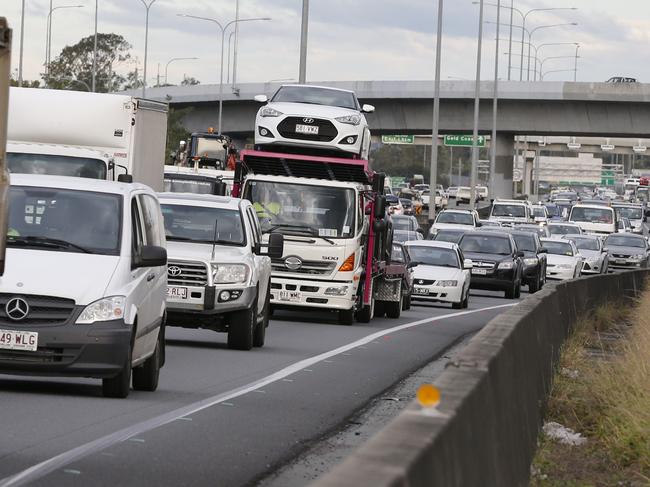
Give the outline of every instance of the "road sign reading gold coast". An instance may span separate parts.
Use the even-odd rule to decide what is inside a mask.
[[[444,146],[457,146],[472,147],[473,143],[473,135],[444,135]],[[485,136],[478,136],[477,141],[477,147],[485,147]]]

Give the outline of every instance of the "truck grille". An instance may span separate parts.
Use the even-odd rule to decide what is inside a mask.
[[[308,275],[328,275],[332,273],[336,266],[336,262],[318,261],[302,261],[302,265],[299,269],[291,270],[287,268],[283,259],[274,259],[272,262],[272,271],[275,273],[303,274]]]
[[[0,324],[16,326],[29,325],[52,325],[63,324],[67,322],[75,308],[75,304],[74,300],[62,298],[46,296],[28,295],[17,295],[5,293],[0,294]],[[17,321],[10,319],[7,313],[7,303],[15,298],[21,298],[28,304],[29,308],[28,314],[24,319]]]
[[[207,266],[202,263],[194,263],[175,261],[169,261],[168,266],[168,285],[175,286],[192,286],[201,287],[206,286],[208,281]]]
[[[292,139],[328,142],[334,140],[338,134],[336,127],[328,120],[318,119],[313,119],[313,123],[307,124],[303,121],[303,117],[286,117],[278,126],[278,130],[282,137]],[[319,126],[319,134],[309,134],[297,133],[295,130],[297,124],[306,125]]]

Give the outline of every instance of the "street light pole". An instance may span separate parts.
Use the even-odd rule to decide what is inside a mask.
[[[496,39],[495,62],[494,87],[493,95],[492,124],[492,128],[490,148],[490,165],[489,184],[490,192],[494,195],[494,189],[496,165],[496,147],[497,125],[498,92],[499,43],[500,29],[500,22],[501,0],[497,0]]]
[[[95,11],[94,34],[94,46],[93,53],[92,76],[92,92],[96,92],[96,83],[97,59],[98,37],[98,0],[95,0]]]
[[[142,4],[144,5],[146,10],[145,31],[145,37],[144,58],[143,75],[142,98],[146,98],[147,73],[147,67],[148,45],[148,36],[149,14],[149,10],[156,0],[152,0],[147,4],[146,0],[141,0]]]
[[[85,5],[67,5],[63,6],[51,7],[48,16],[48,25],[47,34],[48,36],[46,46],[47,46],[46,57],[46,86],[47,84],[47,77],[49,77],[51,58],[52,29],[52,22],[53,12],[58,9],[75,8],[83,8]],[[52,0],[50,0],[50,4],[52,4]]]
[[[512,46],[513,38],[512,40],[513,22],[513,16],[514,12],[513,1],[515,0],[511,0],[509,9],[510,9],[509,35],[509,45],[508,50],[510,54],[512,51]],[[511,79],[511,63],[512,57],[509,53],[508,60],[508,74],[507,78],[509,82]],[[500,0],[499,0],[498,4],[500,5]]]
[[[240,22],[266,20],[272,20],[269,17],[257,18],[239,19],[231,21],[222,26],[222,24],[216,19],[184,14],[176,14],[179,16],[212,22],[218,26],[221,31],[221,45],[220,68],[219,99],[218,131],[218,135],[221,135],[222,131],[223,96],[223,69],[225,34],[229,26]]]
[[[432,129],[431,163],[430,167],[429,190],[429,204],[428,219],[431,225],[435,219],[435,202],[437,182],[438,150],[439,117],[440,95],[440,85],[442,34],[443,8],[444,0],[438,0],[436,48],[434,94]]]
[[[22,0],[21,19],[21,33],[20,37],[19,58],[18,83],[18,87],[22,86],[23,78],[23,54],[24,32],[24,28],[25,6],[25,0]]]
[[[176,61],[185,60],[196,60],[200,58],[194,57],[181,57],[179,58],[173,58],[168,61],[165,66],[164,76],[165,82],[165,84],[168,84],[168,68],[171,63]]]
[[[580,47],[580,44],[576,44],[575,56],[574,69],[574,82],[578,81],[577,80],[577,71],[578,55],[578,51]]]
[[[232,85],[231,89],[233,93],[236,91],[236,77],[238,54],[239,30],[239,0],[236,0],[235,17],[235,43],[233,55]],[[230,55],[230,42],[229,44],[229,57]]]
[[[480,0],[479,15],[479,25],[476,70],[475,89],[474,112],[473,133],[472,146],[471,170],[470,181],[470,207],[474,208],[476,203],[476,199],[475,195],[478,158],[478,127],[479,117],[480,95],[481,60],[483,25],[484,1]]]
[[[231,46],[232,38],[236,33],[236,31],[234,31],[229,34],[228,47],[228,51],[227,72],[227,83],[230,83],[230,76],[231,54]],[[233,67],[233,79],[234,77],[234,65]],[[238,27],[236,24],[236,28]]]
[[[570,23],[565,23],[546,25],[539,26],[529,31],[528,32],[528,58],[527,67],[528,71],[527,76],[527,81],[530,81],[530,52],[532,41],[532,35],[538,30],[545,28],[557,27],[568,26],[572,26],[579,25],[575,22]],[[523,58],[522,61],[523,63]]]
[[[299,83],[302,84],[306,83],[306,70],[307,52],[308,30],[309,8],[309,0],[302,0],[302,15],[301,32],[300,53],[299,76]]]

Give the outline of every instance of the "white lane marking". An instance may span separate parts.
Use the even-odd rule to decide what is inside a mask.
[[[464,316],[480,312],[512,307],[518,305],[518,302],[465,311],[427,318],[385,329],[369,335],[354,342],[300,361],[286,367],[268,376],[243,386],[182,407],[125,428],[62,453],[39,463],[12,476],[0,480],[0,487],[12,487],[26,484],[85,457],[131,438],[195,413],[238,397],[284,379],[304,369],[325,360],[371,342],[389,334],[442,320]]]

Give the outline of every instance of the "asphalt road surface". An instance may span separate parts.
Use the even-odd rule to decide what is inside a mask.
[[[71,486],[108,485],[112,486],[185,485],[236,486],[251,484],[300,454],[314,442],[342,426],[347,418],[389,387],[437,357],[468,334],[477,331],[492,318],[517,302],[501,298],[502,293],[473,291],[469,310],[454,311],[448,305],[416,304],[398,320],[378,319],[368,324],[338,325],[330,313],[278,312],[267,331],[267,346],[248,352],[227,350],[223,333],[169,327],[167,333],[167,365],[162,369],[158,391],[152,393],[132,391],[126,400],[102,398],[99,380],[57,379],[0,375],[0,408],[2,431],[0,438],[0,486],[17,485]]]

